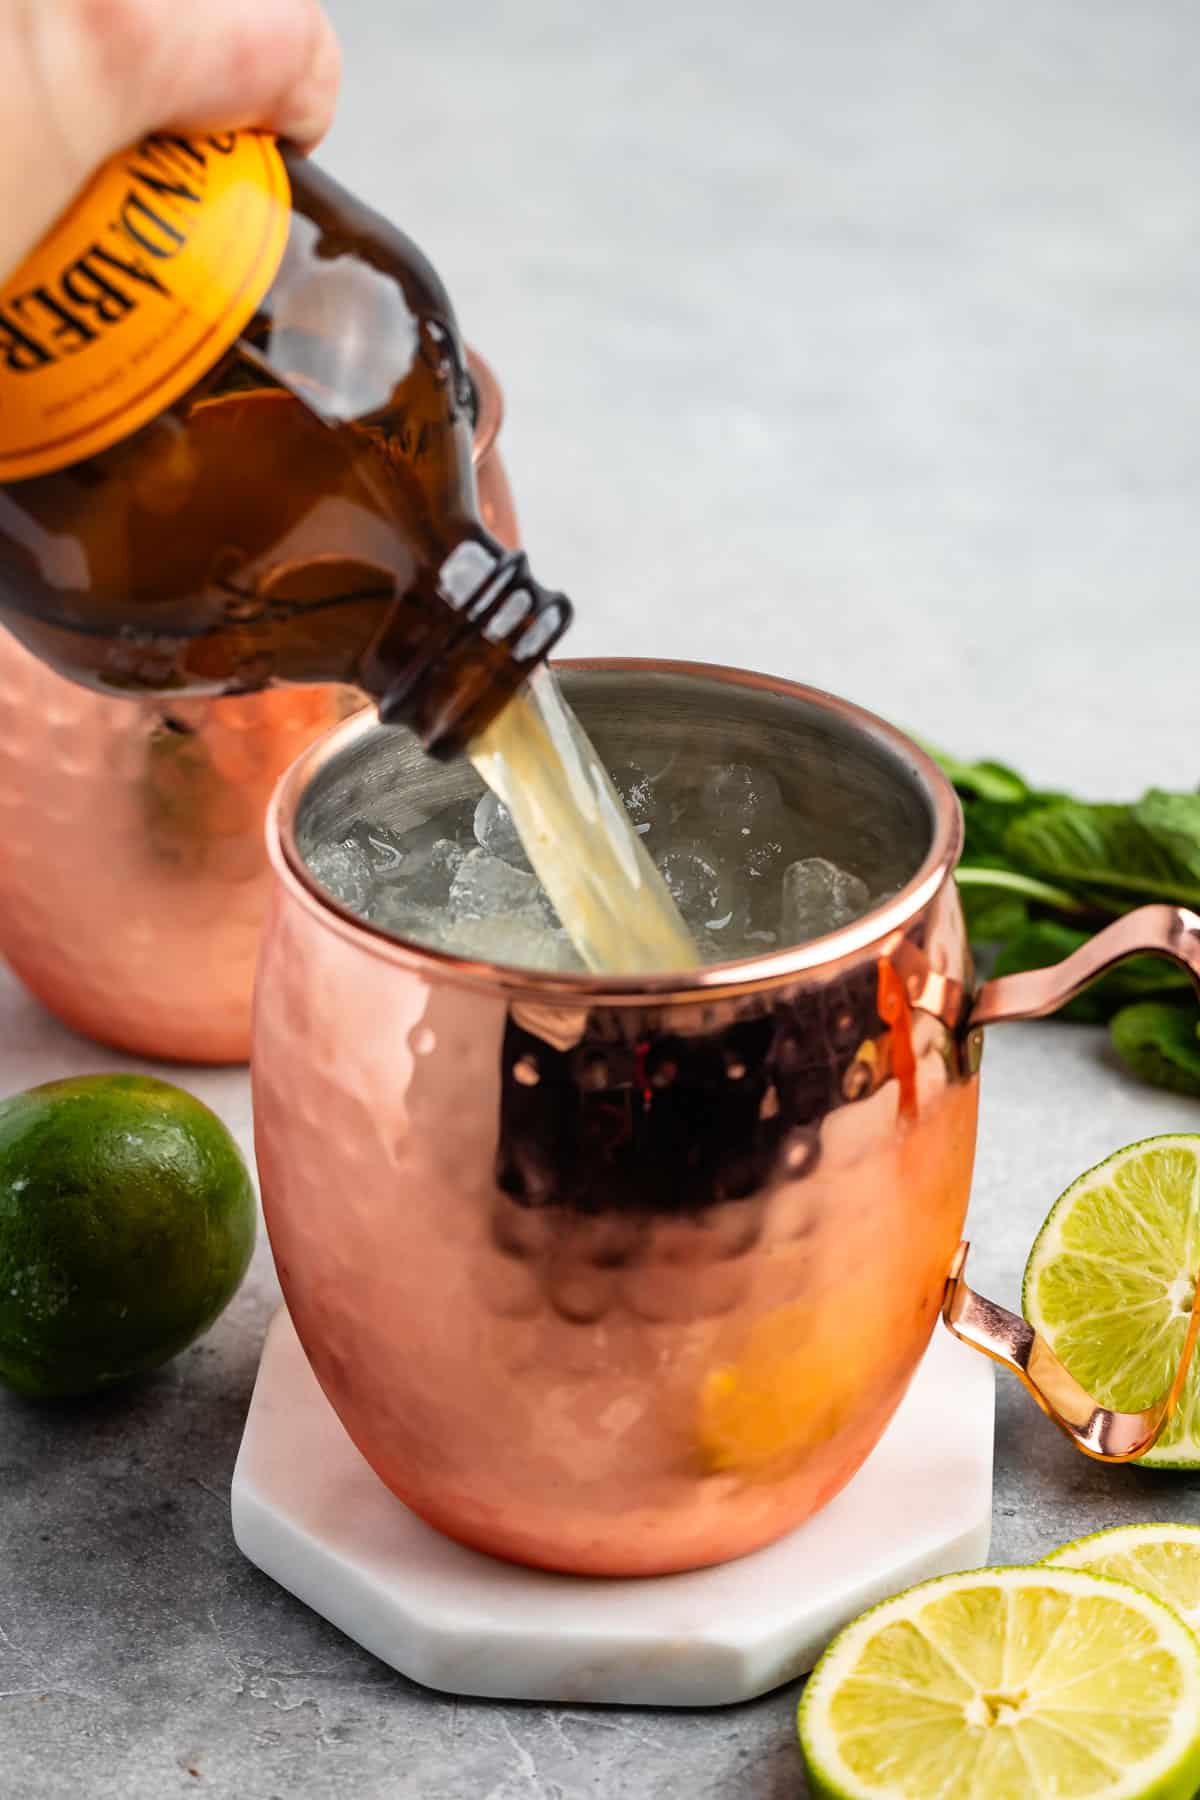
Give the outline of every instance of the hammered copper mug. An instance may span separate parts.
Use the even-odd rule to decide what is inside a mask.
[[[305,852],[358,815],[401,829],[470,789],[470,771],[429,764],[412,742],[359,717],[308,751],[281,784],[267,826],[276,881],[260,962],[252,1065],[258,1159],[266,1220],[288,1308],[315,1373],[351,1438],[392,1491],[432,1525],[477,1549],[523,1563],[591,1575],[650,1576],[724,1561],[772,1541],[829,1502],[868,1457],[904,1394],[938,1319],[1014,1370],[1085,1451],[1118,1460],[1149,1447],[1178,1392],[1197,1327],[1194,1315],[1174,1389],[1141,1415],[1111,1414],[1093,1404],[1024,1322],[970,1293],[960,1243],[975,1150],[981,1024],[1050,1012],[1105,966],[1137,951],[1160,949],[1200,975],[1200,916],[1153,906],[1120,920],[1059,968],[975,986],[954,879],[962,825],[955,794],[934,764],[897,731],[847,703],[765,676],[678,664],[594,663],[562,666],[567,693],[604,757],[648,763],[669,746],[682,764],[734,760],[771,767],[824,853],[892,894],[865,917],[820,940],[681,975],[623,978],[529,972],[471,962],[396,941],[342,909],[307,871]]]
[[[353,689],[332,686],[279,688],[240,697],[144,700],[103,696],[56,675],[0,629],[0,955],[38,999],[75,1031],[130,1053],[176,1061],[225,1064],[248,1059],[253,971],[271,877],[263,838],[266,809],[275,783],[304,747],[366,701]],[[474,454],[481,518],[502,542],[516,548],[517,528],[511,493],[496,442],[503,415],[500,389],[488,366],[472,352],[469,359],[478,402]]]

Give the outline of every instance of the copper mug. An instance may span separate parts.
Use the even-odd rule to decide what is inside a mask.
[[[1175,907],[1149,907],[1120,920],[1058,968],[986,983],[977,993],[953,873],[962,842],[959,804],[939,769],[902,734],[848,703],[766,676],[685,664],[596,662],[561,666],[568,695],[605,757],[647,763],[669,747],[681,760],[764,762],[819,826],[813,842],[840,864],[870,868],[889,897],[856,923],[820,940],[688,974],[616,979],[491,967],[399,942],[344,911],[307,871],[305,850],[360,812],[399,829],[468,791],[470,771],[430,765],[411,742],[360,716],[309,750],[281,783],[267,826],[276,880],[259,967],[252,1066],[258,1161],[266,1220],[287,1305],[316,1376],[354,1443],[399,1499],[447,1535],[502,1558],[569,1572],[644,1577],[720,1562],[775,1540],[828,1502],[866,1460],[902,1398],[938,1319],[1018,1373],[1085,1451],[1118,1460],[1149,1447],[1179,1389],[1196,1322],[1173,1391],[1141,1415],[1109,1414],[1087,1397],[1024,1322],[974,1295],[964,1281],[961,1236],[973,1169],[982,1024],[1049,1013],[1112,961],[1157,948],[1200,974],[1200,918]]]
[[[247,1061],[254,965],[271,880],[264,839],[264,817],[275,783],[304,747],[366,701],[353,689],[329,686],[275,689],[242,697],[140,700],[109,698],[61,678],[0,629],[0,954],[36,997],[71,1028],[104,1043],[143,1056],[202,1064]],[[511,493],[496,442],[503,415],[501,391],[487,364],[472,352],[469,359],[478,401],[474,454],[481,516],[498,538],[516,547],[517,528]]]

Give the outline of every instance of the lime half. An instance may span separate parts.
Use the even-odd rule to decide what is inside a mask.
[[[1088,1800],[1190,1800],[1200,1785],[1200,1642],[1174,1613],[1142,1590],[1086,1572],[1043,1566],[987,1569],[926,1582],[880,1605],[854,1622],[830,1646],[811,1677],[798,1713],[800,1738],[813,1792],[827,1800],[1035,1800],[1051,1796]]]
[[[1200,1267],[1200,1135],[1177,1135],[1148,1139],[1120,1150],[1073,1183],[1053,1207],[1031,1252],[1025,1272],[1022,1299],[1024,1314],[1076,1379],[1103,1406],[1140,1411],[1169,1387],[1184,1345]],[[1194,1360],[1178,1409],[1142,1463],[1169,1468],[1200,1466],[1200,1360]]]
[[[1130,1583],[1146,1591],[1174,1609],[1194,1631],[1200,1629],[1200,1526],[1152,1523],[1127,1525],[1094,1534],[1065,1545],[1044,1560],[1048,1566],[1083,1569]]]

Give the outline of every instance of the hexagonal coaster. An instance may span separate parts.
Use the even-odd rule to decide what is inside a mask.
[[[233,1531],[242,1553],[304,1602],[394,1668],[428,1686],[467,1695],[541,1701],[694,1706],[727,1704],[757,1696],[807,1671],[836,1630],[863,1609],[914,1580],[984,1563],[990,1541],[993,1413],[992,1366],[939,1330],[904,1402],[873,1455],[848,1487],[820,1514],[769,1548],[718,1568],[652,1579],[594,1579],[551,1574],[499,1562],[447,1540],[393,1497],[355,1449],[315,1380],[285,1310],[270,1327],[232,1484]]]

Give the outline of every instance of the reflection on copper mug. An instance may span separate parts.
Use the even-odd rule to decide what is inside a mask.
[[[360,812],[400,829],[470,789],[470,771],[430,764],[410,741],[360,716],[307,752],[282,783],[267,826],[276,882],[259,966],[253,1064],[257,1149],[266,1219],[287,1304],[314,1371],[353,1441],[396,1495],[447,1535],[506,1559],[584,1574],[653,1575],[724,1561],[772,1541],[828,1502],[864,1462],[901,1400],[938,1318],[1016,1371],[1089,1453],[1123,1458],[1152,1440],[1172,1399],[1134,1417],[1097,1409],[1023,1323],[970,1293],[959,1246],[974,1158],[981,1022],[1051,1010],[1108,961],[1156,947],[1200,970],[1200,920],[1171,907],[1130,915],[1060,969],[988,984],[977,999],[953,873],[962,838],[957,799],[938,769],[902,735],[849,704],[767,677],[672,663],[563,664],[568,695],[606,758],[647,762],[668,745],[681,760],[765,763],[818,826],[822,854],[870,869],[886,898],[865,918],[819,941],[677,976],[605,978],[501,969],[406,945],[351,917],[308,873],[304,852]]]
[[[0,629],[0,955],[38,998],[71,1028],[122,1050],[168,1060],[221,1063],[248,1059],[254,963],[271,878],[262,834],[266,808],[277,779],[306,745],[365,702],[354,689],[333,687],[281,688],[241,697],[141,701],[106,697],[59,677]],[[511,494],[496,443],[502,417],[501,391],[485,362],[469,355],[478,401],[474,451],[481,518],[504,544],[517,546],[517,527]]]

